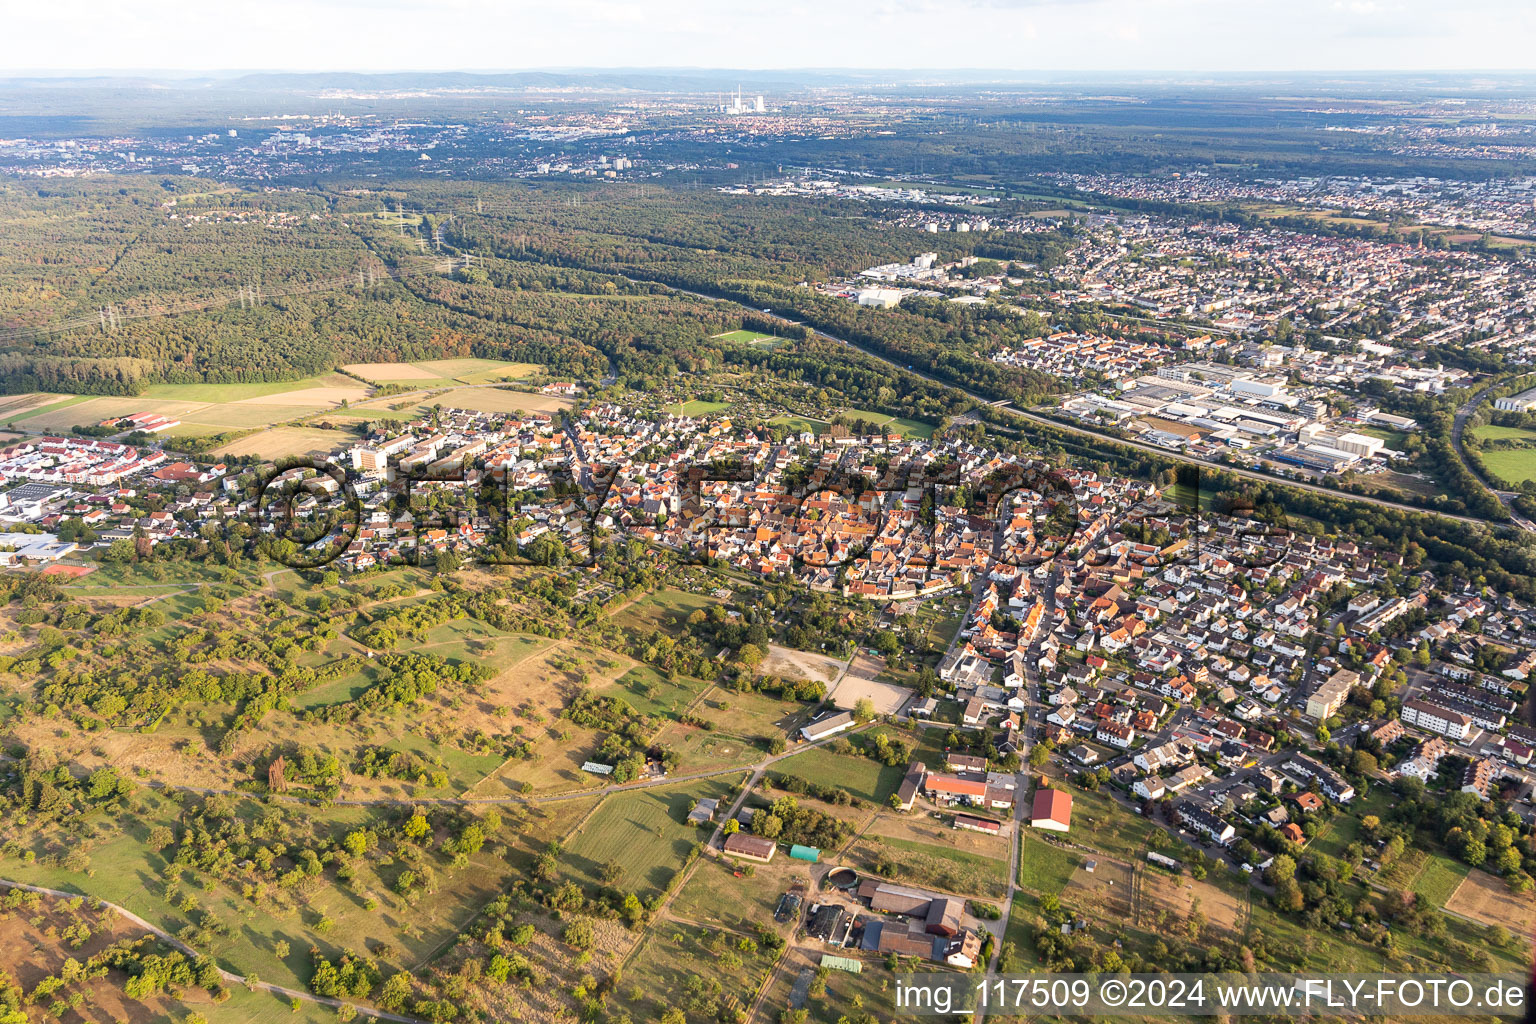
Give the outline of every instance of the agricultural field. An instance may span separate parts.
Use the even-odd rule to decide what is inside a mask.
[[[375,384],[398,384],[416,387],[451,387],[458,384],[481,384],[520,379],[541,371],[542,367],[533,364],[474,358],[461,358],[410,362],[368,363],[351,363],[340,368],[346,373]]]
[[[398,418],[414,418],[428,413],[435,406],[490,413],[553,412],[570,407],[575,403],[569,398],[497,387],[461,386],[452,381],[440,390],[432,391],[404,410],[392,410],[390,406],[412,401],[408,396],[385,396],[352,406],[348,414],[359,417],[390,416],[398,414]]]
[[[139,413],[151,413],[182,421],[181,425],[166,432],[171,437],[214,436],[234,430],[253,429],[302,418],[366,400],[371,391],[357,380],[333,373],[295,381],[228,384],[165,384],[149,386],[142,395],[129,397],[65,396],[22,396],[28,403],[13,402],[0,411],[0,422],[12,422],[31,431],[67,431],[76,425],[87,426]]]
[[[240,437],[215,449],[211,455],[240,456],[257,455],[274,458],[298,455],[324,455],[359,439],[356,435],[343,431],[322,429],[317,427],[282,426],[263,430]]]
[[[1498,926],[1517,936],[1529,936],[1536,925],[1536,897],[1531,893],[1511,893],[1508,885],[1504,880],[1480,870],[1469,870],[1444,905],[1446,910],[1488,926]]]

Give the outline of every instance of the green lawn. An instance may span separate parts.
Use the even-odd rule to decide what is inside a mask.
[[[1362,426],[1355,429],[1358,433],[1379,439],[1391,450],[1402,451],[1409,437],[1406,432],[1371,426]]]
[[[883,804],[896,790],[905,774],[905,766],[885,766],[874,760],[855,754],[839,754],[825,747],[812,749],[779,762],[773,766],[772,771],[805,779],[811,782],[839,787],[860,798]]]
[[[742,779],[733,775],[662,787],[612,793],[563,845],[562,866],[594,884],[614,884],[626,890],[641,892],[665,890],[695,844],[707,841],[712,830],[708,826],[696,829],[684,822],[698,798],[711,797],[726,801]],[[604,881],[604,867],[612,862],[621,866],[621,874],[611,883]]]
[[[845,417],[860,419],[883,427],[886,431],[904,436],[913,436],[931,439],[934,429],[932,425],[911,419],[892,416],[888,414],[870,410],[854,409],[843,410]]]

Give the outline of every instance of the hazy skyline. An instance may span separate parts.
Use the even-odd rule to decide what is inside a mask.
[[[159,0],[120,5],[91,0],[0,0],[8,35],[4,73],[147,69],[185,71],[231,68],[273,70],[512,70],[553,67],[923,68],[1179,72],[1353,70],[1529,70],[1536,66],[1536,19],[1520,0],[1481,0],[1455,5],[1416,0],[876,0],[874,4],[708,4],[695,0],[562,0],[558,3],[478,0],[230,0],[217,4]]]

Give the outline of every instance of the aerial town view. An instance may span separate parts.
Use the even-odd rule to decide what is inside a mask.
[[[13,14],[0,124],[0,1024],[493,1024],[891,1024],[909,1016],[1043,1020],[1527,1020],[1536,893],[1536,23],[1506,5],[1059,3],[779,12],[458,3],[451,31],[430,3],[314,4],[281,29],[262,6],[67,2]]]

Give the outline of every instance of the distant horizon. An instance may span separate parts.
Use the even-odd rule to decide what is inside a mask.
[[[795,0],[774,9],[711,5],[698,0],[650,0],[642,6],[607,0],[567,0],[557,6],[525,0],[235,0],[216,6],[169,0],[110,6],[95,0],[55,0],[47,4],[11,5],[6,17],[11,54],[25,54],[30,67],[7,76],[70,77],[108,68],[119,74],[196,75],[210,68],[270,69],[261,73],[317,73],[316,68],[352,69],[350,74],[419,73],[420,68],[678,69],[738,64],[744,70],[1023,70],[1008,73],[1143,74],[1492,73],[1467,69],[1468,60],[1518,73],[1536,71],[1536,23],[1522,0],[1470,0],[1454,9],[1428,0],[1137,0],[883,0],[869,7],[814,5]]]
[[[161,68],[144,67],[0,68],[0,82],[34,80],[78,81],[136,79],[157,82],[224,82],[253,77],[293,78],[353,76],[375,78],[463,76],[485,78],[544,75],[561,76],[746,76],[803,77],[834,76],[872,80],[885,76],[915,78],[951,76],[968,84],[1097,81],[1156,84],[1166,82],[1195,85],[1211,82],[1220,84],[1348,77],[1382,80],[1421,78],[1444,80],[1487,78],[1503,80],[1526,78],[1536,84],[1536,68],[1439,68],[1435,69],[1339,68],[1210,69],[1184,70],[1150,68],[1025,68],[942,66],[900,66],[878,67],[805,65],[801,66],[728,67],[660,64],[656,65],[558,65],[494,68],[413,67],[381,68],[333,67],[298,68],[256,67]]]

